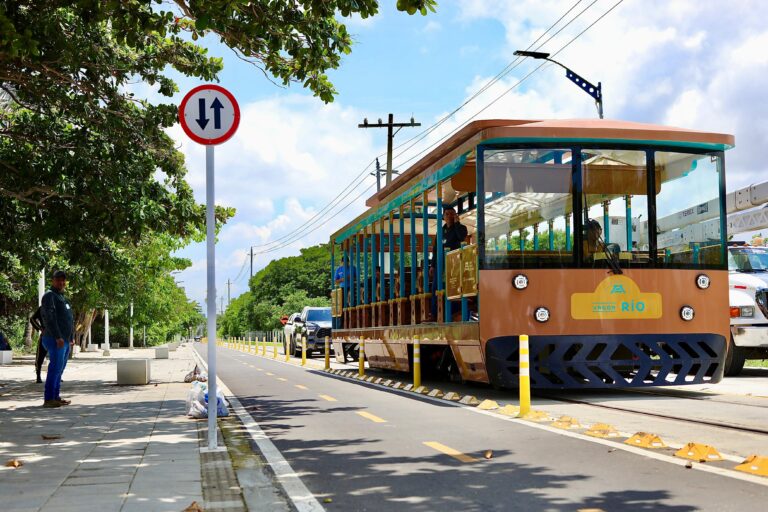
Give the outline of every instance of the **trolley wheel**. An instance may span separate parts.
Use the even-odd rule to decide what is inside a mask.
[[[740,374],[744,366],[747,354],[744,348],[736,346],[733,342],[733,338],[731,336],[731,341],[727,348],[724,373],[725,376],[736,376]]]

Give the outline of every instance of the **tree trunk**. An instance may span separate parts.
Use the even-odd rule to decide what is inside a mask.
[[[33,338],[33,328],[31,322],[27,321],[26,323],[24,337],[24,346],[27,353],[34,351],[36,347]]]

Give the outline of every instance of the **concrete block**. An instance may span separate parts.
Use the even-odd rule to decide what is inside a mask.
[[[81,347],[78,345],[74,345],[73,349],[73,353],[74,355],[78,355],[81,351]]]
[[[114,349],[118,349],[120,348],[120,344],[118,343],[111,343],[111,348]]]
[[[88,345],[86,349],[86,352],[96,352],[99,350],[99,346],[95,344],[90,344],[92,345]]]
[[[12,364],[13,360],[13,351],[9,350],[2,350],[4,351],[0,351],[0,364]]]
[[[169,351],[168,347],[156,347],[155,350],[155,359],[169,359]]]
[[[168,342],[168,347],[169,351],[176,351],[178,347],[178,343],[176,342],[170,342],[169,344]]]
[[[150,359],[117,359],[117,385],[145,385],[149,383],[150,379]]]

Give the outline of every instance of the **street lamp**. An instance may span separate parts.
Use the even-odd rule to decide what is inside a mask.
[[[566,77],[591,96],[595,100],[600,120],[603,119],[603,99],[601,85],[600,81],[596,86],[559,62],[549,58],[550,54],[543,52],[527,51],[519,50],[514,52],[514,55],[524,57],[530,57],[534,59],[545,60],[553,63],[565,69],[566,73]]]

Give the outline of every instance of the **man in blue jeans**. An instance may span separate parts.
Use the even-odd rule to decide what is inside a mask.
[[[53,274],[52,287],[43,295],[41,310],[43,319],[44,329],[42,340],[43,345],[48,352],[49,362],[45,385],[43,408],[51,408],[69,405],[70,401],[61,399],[60,394],[61,379],[73,338],[74,328],[74,321],[71,305],[63,294],[66,283],[66,273],[59,270]]]

